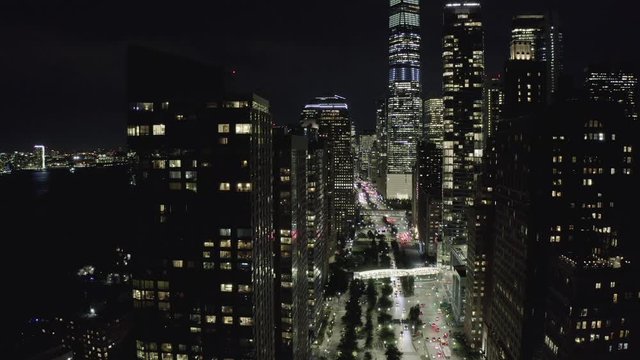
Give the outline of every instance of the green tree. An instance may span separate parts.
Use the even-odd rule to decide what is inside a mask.
[[[392,294],[393,293],[393,289],[389,283],[386,283],[381,289],[381,295],[384,296],[388,296]]]
[[[389,324],[391,322],[392,318],[392,316],[386,312],[385,311],[381,311],[378,315],[377,321],[378,319],[378,324],[383,325]]]
[[[379,331],[378,334],[380,341],[386,342],[390,342],[394,340],[395,336],[394,331],[387,326],[383,326]]]
[[[368,302],[368,309],[372,309],[375,307],[377,300],[377,291],[375,285],[375,283],[373,279],[369,279],[368,281],[366,293]]]
[[[366,318],[366,322],[365,327],[366,335],[365,346],[366,348],[370,348],[372,343],[373,337],[373,328],[371,312],[368,312]]]
[[[388,296],[381,296],[378,301],[378,307],[382,308],[386,308],[384,309],[391,307],[392,303]]]
[[[387,356],[387,360],[400,360],[402,356],[402,351],[401,353],[395,345],[396,344],[388,344],[387,347],[385,354]]]
[[[347,273],[335,264],[330,265],[330,274],[328,283],[326,288],[326,292],[328,296],[334,296],[338,293],[344,293],[347,291],[349,284],[348,280]]]
[[[355,328],[351,327],[347,327],[338,345],[338,350],[340,351],[340,355],[337,359],[344,360],[351,360],[355,359],[353,352],[357,350],[357,340],[355,330]]]
[[[401,280],[402,287],[405,294],[405,296],[412,296],[414,293],[414,285],[415,281],[413,276],[408,276],[406,277],[402,277]]]
[[[422,322],[419,317],[420,315],[420,305],[416,305],[412,307],[411,307],[409,311],[409,320],[413,325],[418,326],[422,324]]]

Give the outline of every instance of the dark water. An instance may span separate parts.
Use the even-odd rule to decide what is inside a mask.
[[[0,326],[0,333],[6,334],[19,328],[21,323],[34,316],[47,316],[72,307],[78,296],[72,285],[74,273],[81,266],[87,264],[102,264],[109,259],[115,246],[127,245],[133,215],[127,203],[129,192],[127,172],[125,168],[94,168],[90,169],[79,169],[73,174],[66,170],[49,170],[45,172],[21,172],[0,176],[0,277],[2,289],[3,319]]]

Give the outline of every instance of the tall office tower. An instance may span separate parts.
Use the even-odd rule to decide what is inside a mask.
[[[434,143],[438,149],[442,149],[444,132],[443,111],[444,111],[442,98],[433,98],[424,100],[424,112],[426,116],[426,130],[424,135],[428,141]]]
[[[389,30],[389,91],[387,101],[387,133],[388,137],[387,152],[387,161],[384,196],[388,199],[410,199],[412,195],[412,179],[413,167],[416,160],[416,146],[422,135],[422,113],[420,55],[420,33],[419,0],[390,0]]]
[[[274,130],[273,145],[273,195],[275,240],[274,245],[274,270],[275,274],[274,295],[274,310],[276,347],[275,351],[277,359],[308,359],[310,355],[308,312],[308,284],[307,271],[308,267],[307,206],[307,142],[304,136],[291,135],[286,127],[278,127]]]
[[[379,100],[376,112],[376,132],[375,155],[377,165],[376,170],[375,179],[372,179],[376,184],[380,193],[385,195],[386,193],[387,153],[388,145],[386,100]]]
[[[535,60],[544,63],[547,94],[547,102],[550,102],[558,91],[559,83],[559,77],[563,70],[563,37],[556,18],[551,15],[546,16],[539,14],[514,15],[512,22],[511,40],[512,44],[517,42],[530,44],[531,48],[526,50],[520,54],[512,54],[518,56],[518,60],[521,60],[528,56],[527,60]]]
[[[417,228],[420,247],[421,252],[425,253],[432,263],[437,259],[438,242],[440,239],[442,208],[442,181],[441,177],[442,161],[442,149],[438,148],[435,143],[427,140],[423,140],[418,143],[418,149],[414,177],[414,192],[412,201],[413,209],[413,223]]]
[[[504,102],[504,85],[501,77],[500,75],[487,79],[484,84],[484,91],[483,118],[484,122],[483,126],[485,143],[485,150],[488,145],[488,139],[492,138],[495,134],[498,121],[501,119]]]
[[[348,222],[352,220],[355,215],[354,170],[354,162],[352,154],[352,148],[351,123],[345,98],[336,95],[327,97],[317,97],[307,104],[302,112],[301,119],[302,128],[310,126],[318,129],[319,138],[325,145],[327,156],[327,187],[330,231],[331,237],[329,253],[334,254],[336,247],[336,242],[348,236]]]
[[[625,71],[621,69],[601,65],[599,66],[592,66],[587,69],[586,86],[590,99],[597,102],[601,102],[616,103],[623,107],[627,118],[634,120],[638,120],[638,112],[636,102],[638,98],[638,78],[634,73]]]
[[[444,110],[443,173],[443,214],[444,252],[443,264],[450,264],[450,252],[456,247],[464,252],[468,235],[467,216],[466,212],[474,203],[474,175],[482,157],[483,149],[482,89],[484,74],[484,40],[481,18],[481,7],[479,3],[468,3],[448,2],[444,5],[443,28],[443,98]]]
[[[209,359],[213,358],[274,359],[273,281],[272,166],[271,118],[268,101],[256,95],[232,96],[224,94],[220,72],[189,60],[138,48],[129,50],[127,87],[129,106],[127,131],[129,149],[135,153],[132,181],[139,216],[134,255],[133,276],[134,334],[137,358]]]
[[[538,61],[533,57],[528,55],[534,52],[533,44],[527,41],[511,42],[510,49],[511,55],[505,67],[504,82],[504,96],[503,117],[513,117],[527,114],[539,110],[547,104],[548,97],[547,95],[546,66],[544,62]]]
[[[633,122],[625,120],[623,113],[608,104],[592,104],[582,101],[572,101],[557,104],[544,112],[501,122],[496,141],[496,162],[498,166],[494,188],[496,209],[493,280],[491,308],[488,324],[488,359],[516,359],[633,358],[637,345],[634,336],[640,300],[637,295],[640,288],[633,279],[635,254],[631,249],[633,239],[637,236],[637,227],[625,213],[636,206],[637,196],[633,164]]]
[[[359,135],[358,138],[357,158],[359,162],[357,169],[361,177],[365,179],[372,180],[372,175],[373,169],[371,165],[372,163],[372,156],[373,148],[375,140],[375,134],[366,134]]]

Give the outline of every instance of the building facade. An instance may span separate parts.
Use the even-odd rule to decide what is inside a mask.
[[[428,141],[435,144],[437,148],[442,149],[444,133],[443,110],[444,112],[443,102],[443,98],[433,98],[424,100],[424,110],[426,122],[425,133],[424,135]]]
[[[310,358],[308,300],[309,295],[308,284],[308,232],[307,219],[308,215],[307,178],[307,139],[302,136],[291,135],[286,127],[276,127],[274,131],[273,145],[274,227],[275,232],[274,253],[274,270],[275,274],[274,295],[274,315],[276,330],[275,341],[276,359],[290,359],[302,360]]]
[[[358,167],[357,165],[358,175],[363,178],[371,180],[373,176],[375,170],[372,165],[373,163],[373,154],[375,138],[375,134],[362,134],[358,136],[357,145],[358,143],[357,151]]]
[[[495,201],[495,234],[493,275],[487,353],[489,359],[506,359],[633,358],[637,340],[633,337],[640,300],[637,285],[632,280],[635,255],[627,243],[638,234],[636,228],[625,214],[635,206],[638,196],[634,185],[633,132],[637,130],[633,122],[625,118],[623,110],[607,104],[596,104],[582,100],[572,100],[553,105],[542,113],[511,119],[499,126],[496,144],[496,162],[500,170],[496,172]]]
[[[638,80],[636,74],[617,68],[602,66],[592,66],[587,70],[586,83],[586,88],[591,100],[596,102],[611,103],[619,104],[624,110],[626,117],[632,120],[638,120],[638,112],[637,108],[638,94]]]

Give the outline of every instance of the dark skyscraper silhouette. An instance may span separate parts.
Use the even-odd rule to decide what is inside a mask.
[[[219,71],[197,63],[173,56],[134,48],[129,51],[128,92],[129,112],[127,130],[129,147],[136,155],[132,171],[132,183],[140,206],[133,281],[133,297],[136,353],[138,358],[155,358],[168,357],[180,359],[239,358],[274,359],[272,182],[271,119],[268,102],[257,95],[237,96],[225,94]]]

